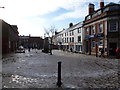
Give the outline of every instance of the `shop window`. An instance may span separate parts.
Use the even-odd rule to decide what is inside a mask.
[[[103,40],[101,38],[99,41],[99,45],[102,46],[103,44]]]
[[[92,40],[92,48],[95,48],[95,40]]]

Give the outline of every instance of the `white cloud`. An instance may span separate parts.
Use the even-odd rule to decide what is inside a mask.
[[[100,0],[0,0],[0,6],[4,6],[5,8],[6,9],[1,9],[0,7],[0,18],[4,19],[7,22],[11,24],[17,24],[19,29],[19,32],[23,34],[32,33],[30,34],[36,33],[36,35],[42,32],[43,34],[44,30],[42,30],[42,28],[47,21],[50,21],[40,17],[36,17],[37,16],[44,15],[55,11],[59,9],[59,8],[63,8],[67,10],[69,10],[72,12],[69,12],[62,14],[59,16],[54,18],[53,20],[61,20],[69,18],[80,18],[84,17],[87,13],[87,5],[83,6],[86,2],[95,2]],[[33,18],[25,19],[29,17],[34,17],[36,18]],[[116,2],[120,0],[114,0]],[[108,0],[106,1],[110,1],[112,0]],[[33,31],[36,30],[36,32]],[[113,0],[112,1],[113,3]]]
[[[64,8],[72,10],[71,12],[67,12],[60,15],[54,18],[54,20],[62,20],[70,18],[84,18],[88,13],[88,6],[87,1],[88,3],[92,3],[95,2],[93,3],[98,2],[99,4],[100,0],[73,0],[75,1],[71,0],[71,3],[70,3],[64,7]],[[104,2],[114,2],[118,3],[120,1],[118,0],[104,0]]]
[[[70,18],[82,18],[86,16],[88,12],[87,8],[83,7],[79,7],[81,8],[78,8],[70,12],[65,13],[58,16],[53,19],[55,20],[62,20]]]

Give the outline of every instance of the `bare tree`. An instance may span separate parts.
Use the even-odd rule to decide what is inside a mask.
[[[55,35],[55,32],[57,32],[57,30],[55,26],[53,25],[52,25],[48,28],[44,28],[45,32],[45,34],[49,37],[53,37],[51,36]]]
[[[45,32],[45,33],[49,39],[50,40],[49,43],[49,50],[51,55],[52,55],[52,51],[53,43],[53,37],[55,34],[56,31],[57,33],[57,28],[53,25],[52,25],[48,28],[44,28]]]

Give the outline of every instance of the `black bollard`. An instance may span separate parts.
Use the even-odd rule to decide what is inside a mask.
[[[61,62],[58,62],[58,77],[57,86],[60,87],[61,87],[62,84],[61,79]]]

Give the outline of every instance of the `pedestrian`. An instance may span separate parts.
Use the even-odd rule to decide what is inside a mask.
[[[71,53],[72,52],[72,48],[70,48]]]
[[[101,54],[99,57],[104,57],[104,48],[103,48],[100,50]]]
[[[30,52],[30,47],[28,47],[28,51]]]
[[[52,45],[53,44],[49,45],[49,52],[51,56],[52,54]]]
[[[30,45],[28,45],[28,50],[30,53]]]
[[[120,49],[118,48],[116,48],[115,52],[116,50],[116,58],[119,58],[120,56]]]

